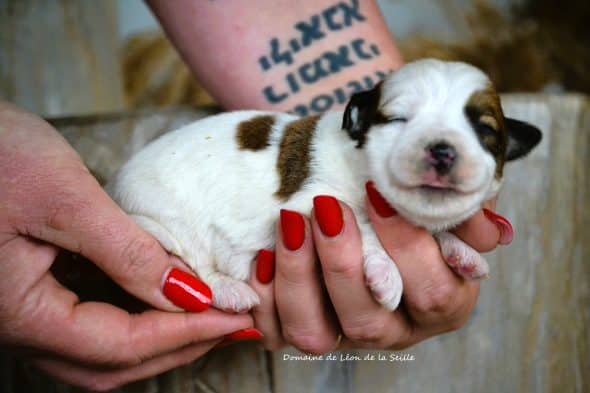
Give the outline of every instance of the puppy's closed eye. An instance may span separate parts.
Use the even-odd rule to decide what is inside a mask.
[[[398,115],[395,115],[387,117],[387,121],[393,123],[406,123],[408,122],[408,118],[404,116]]]

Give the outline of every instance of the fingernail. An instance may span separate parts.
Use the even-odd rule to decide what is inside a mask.
[[[320,228],[323,234],[329,237],[333,237],[341,233],[343,226],[343,217],[342,210],[339,203],[336,198],[331,196],[321,195],[316,197],[313,199],[314,209],[314,213]]]
[[[239,341],[252,340],[260,340],[263,338],[263,334],[255,328],[248,328],[239,330],[230,334],[226,335],[222,341],[215,346],[220,347]]]
[[[375,187],[373,181],[368,181],[366,184],[366,190],[368,198],[370,202],[379,216],[386,218],[394,216],[397,212],[395,210],[384,198],[378,191]]]
[[[503,245],[507,245],[511,243],[513,239],[514,235],[514,231],[512,226],[510,222],[504,217],[488,209],[484,208],[483,210],[484,214],[490,221],[494,222],[500,231],[500,235],[499,244]]]
[[[282,234],[283,243],[289,250],[294,251],[300,248],[304,242],[305,234],[305,226],[303,218],[299,213],[289,210],[281,209],[280,214]]]
[[[170,271],[164,283],[163,290],[164,295],[175,305],[187,311],[194,312],[201,312],[207,310],[211,304],[212,300],[212,293],[209,287],[204,283],[191,274],[173,267]]]
[[[274,252],[266,249],[262,249],[257,253],[256,264],[256,276],[259,281],[264,284],[271,282],[274,276],[274,268],[275,264],[274,257]]]

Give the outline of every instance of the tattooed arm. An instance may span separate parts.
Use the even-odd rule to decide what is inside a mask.
[[[305,1],[265,0],[246,2],[187,0],[171,2],[163,0],[147,0],[150,6],[160,20],[167,33],[199,80],[226,109],[254,108],[287,111],[292,110],[302,115],[321,112],[341,107],[352,93],[369,88],[388,71],[398,68],[402,63],[400,55],[374,0],[317,0]]]

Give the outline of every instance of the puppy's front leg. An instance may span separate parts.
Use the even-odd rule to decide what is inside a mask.
[[[434,235],[439,245],[443,258],[450,267],[460,276],[466,279],[474,280],[483,278],[488,276],[489,271],[489,267],[485,259],[476,251],[457,237],[449,232],[442,232]]]
[[[387,309],[392,311],[396,309],[400,302],[402,294],[403,288],[402,280],[397,266],[383,248],[373,229],[369,223],[363,223],[359,222],[359,229],[361,233],[363,248],[365,280],[375,299],[383,306]]]

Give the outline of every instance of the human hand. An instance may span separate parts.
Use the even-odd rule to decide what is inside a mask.
[[[276,257],[276,269],[273,285],[265,284],[259,279],[252,278],[251,284],[261,296],[261,304],[253,311],[256,327],[264,333],[265,347],[273,349],[289,344],[308,353],[324,353],[334,349],[357,348],[377,348],[402,349],[438,334],[458,329],[466,322],[476,302],[479,291],[479,282],[466,280],[454,274],[441,257],[439,247],[430,233],[423,229],[415,227],[397,215],[381,217],[371,203],[367,203],[367,209],[373,226],[384,248],[396,263],[404,283],[402,303],[395,312],[389,312],[377,303],[365,283],[360,236],[355,218],[349,207],[340,202],[343,220],[342,232],[330,238],[322,233],[315,209],[309,221],[295,212],[282,212],[277,234]],[[453,231],[459,238],[479,252],[493,251],[497,244],[507,242],[500,224],[487,213],[481,211]],[[258,264],[263,266],[252,277],[262,277],[268,269],[269,252],[265,251],[259,254]],[[285,246],[284,238],[300,238],[290,246],[301,244],[294,252]],[[493,209],[495,200],[486,203],[484,208]],[[289,234],[284,236],[280,229],[286,227]],[[316,263],[314,245],[321,263]],[[344,336],[341,342],[338,338],[340,333]]]
[[[180,260],[168,255],[153,238],[146,234],[114,204],[84,166],[77,154],[56,131],[40,119],[7,104],[0,103],[0,276],[0,346],[24,356],[47,373],[69,383],[91,389],[106,390],[132,381],[150,376],[192,361],[208,351],[228,335],[229,339],[241,337],[242,329],[252,326],[252,319],[246,315],[230,315],[212,309],[205,311],[210,301],[209,289],[188,272]],[[95,264],[128,292],[156,308],[139,314],[131,314],[110,304],[95,302],[80,302],[76,295],[58,283],[50,270],[60,247],[81,254]],[[179,313],[183,309],[201,313]]]

